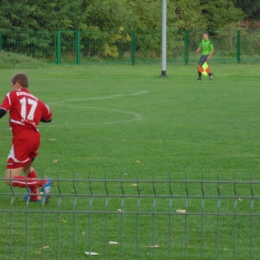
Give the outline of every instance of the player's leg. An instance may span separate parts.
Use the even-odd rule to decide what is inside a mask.
[[[12,185],[12,180],[17,177],[20,176],[22,171],[23,171],[23,167],[18,167],[20,168],[9,169],[11,168],[6,169],[5,178],[6,184],[8,185]]]
[[[202,66],[206,60],[207,56],[203,55],[200,57],[200,59],[197,65],[198,75],[198,79],[196,80],[200,80],[198,81],[203,80],[201,78],[202,72],[201,74],[200,70]]]
[[[39,147],[40,142],[39,141],[39,135],[35,135],[32,133],[28,138],[21,137],[17,137],[13,138],[13,144],[10,152],[8,157],[6,175],[6,180],[7,184],[17,187],[25,188],[29,189],[29,190],[32,195],[31,199],[34,200],[36,195],[36,199],[38,200],[38,187],[42,187],[45,194],[45,202],[48,202],[50,196],[52,181],[51,179],[47,179],[43,180],[36,178],[37,176],[36,172],[32,168],[32,163],[34,159],[38,154],[37,150]],[[27,174],[27,176],[21,176],[21,171],[25,171]]]
[[[6,169],[5,179],[7,184],[15,187],[26,188],[34,189],[37,187],[42,187],[48,182],[47,178],[46,180],[42,180],[35,178],[31,178],[26,176],[22,176],[21,173],[24,169],[24,167],[19,167],[17,168],[10,168]]]
[[[5,173],[6,183],[11,186],[23,188],[27,188],[28,191],[30,195],[27,195],[25,197],[26,199],[30,196],[30,201],[41,201],[41,199],[39,195],[38,194],[38,187],[35,183],[35,181],[30,181],[34,178],[30,178],[23,176],[21,176],[21,174],[24,169],[23,167],[19,167],[19,168],[10,169],[6,169],[6,175]]]
[[[200,68],[201,70],[201,66],[198,62],[197,66],[198,74],[198,79],[196,80],[201,80],[201,75]]]
[[[32,187],[30,189],[31,193],[30,200],[35,201],[39,201],[41,200],[39,194],[38,187],[41,187],[45,195],[44,198],[45,202],[49,202],[51,197],[51,190],[53,183],[52,179],[48,178],[49,179],[41,180],[41,182],[42,186],[38,186]],[[32,165],[34,158],[33,158],[31,163],[25,166],[23,169],[27,177],[27,179],[33,179],[33,178],[38,180],[36,171],[32,166]],[[25,198],[28,198],[28,195],[26,195]]]
[[[38,185],[34,187],[28,188],[28,190],[29,194],[27,194],[23,197],[27,200],[29,197],[30,201],[37,201],[37,202],[41,201],[41,197],[39,195]],[[28,178],[32,178],[36,179],[37,178],[37,174],[35,170],[32,166],[32,162],[31,162],[23,168],[25,175]]]

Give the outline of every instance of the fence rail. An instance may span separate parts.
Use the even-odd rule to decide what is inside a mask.
[[[160,62],[161,58],[161,30],[139,31],[125,31],[124,29],[115,31],[0,31],[0,51],[12,52],[46,60],[57,64],[70,63],[80,64],[93,63],[116,62],[132,64],[145,63]],[[260,30],[244,30],[219,30],[210,32],[210,38],[213,42],[215,47],[215,52],[212,58],[211,62],[260,62]],[[167,30],[167,63],[181,63],[186,64],[197,62],[199,57],[195,52],[201,40],[203,31],[194,30]]]
[[[260,195],[260,180],[254,180],[252,175],[248,176],[248,180],[238,180],[235,174],[232,179],[220,179],[219,174],[213,179],[205,179],[202,174],[200,179],[192,180],[186,175],[184,179],[173,179],[174,175],[170,174],[168,179],[160,180],[154,173],[153,178],[146,180],[141,179],[138,173],[135,179],[128,179],[122,173],[119,179],[114,179],[107,175],[101,179],[94,179],[90,173],[87,179],[78,179],[74,173],[71,179],[62,179],[58,173],[53,190],[52,200],[49,204],[31,202],[24,200],[22,190],[4,185],[2,179],[0,210],[0,259],[7,259],[147,259],[258,259],[259,255]]]

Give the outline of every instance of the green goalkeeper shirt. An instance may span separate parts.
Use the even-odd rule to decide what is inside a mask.
[[[209,40],[205,40],[203,39],[200,44],[199,47],[200,49],[201,47],[201,55],[209,55],[212,50],[214,50],[214,48],[213,43],[208,39]]]

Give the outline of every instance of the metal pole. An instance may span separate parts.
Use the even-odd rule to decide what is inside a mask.
[[[136,38],[136,33],[135,31],[131,31],[131,62],[133,66],[135,63],[135,54]]]
[[[56,56],[56,61],[59,66],[61,63],[61,31],[58,31],[57,34],[57,40],[56,47],[57,51]]]
[[[166,44],[167,28],[167,0],[162,0],[162,67],[161,76],[164,77],[166,76]]]
[[[81,62],[80,59],[80,49],[81,45],[80,47],[81,40],[80,31],[76,31],[76,62],[78,66]]]

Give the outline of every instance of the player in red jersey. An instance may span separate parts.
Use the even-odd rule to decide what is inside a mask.
[[[49,203],[52,183],[52,179],[46,179],[42,180],[37,178],[36,172],[32,167],[33,159],[38,155],[37,151],[40,145],[40,134],[38,128],[39,122],[51,122],[52,118],[52,112],[48,106],[28,91],[28,78],[24,73],[19,73],[14,75],[11,82],[12,91],[6,95],[0,107],[0,118],[4,116],[9,111],[10,118],[9,121],[10,128],[13,134],[12,145],[7,161],[5,179],[6,177],[6,184],[17,187],[26,188],[29,190],[29,196],[26,195],[25,198],[31,201],[41,201],[41,197],[39,195],[38,188],[42,187],[44,194],[44,203],[48,201]],[[20,175],[24,170],[25,176]]]

